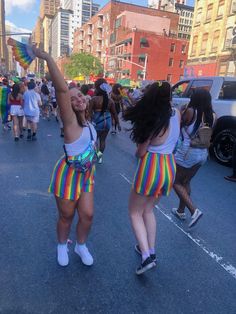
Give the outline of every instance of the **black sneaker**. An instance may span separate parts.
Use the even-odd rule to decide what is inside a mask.
[[[140,255],[142,255],[142,253],[140,249],[138,244],[136,244],[135,247],[135,251]],[[156,256],[156,254],[150,254],[150,256],[154,263],[155,262],[157,261]]]
[[[28,134],[27,137],[27,141],[31,141],[32,137],[31,134]]]
[[[14,139],[15,141],[19,141],[19,137],[15,137]]]
[[[148,257],[145,261],[141,263],[141,266],[140,266],[136,269],[136,273],[137,275],[141,275],[142,274],[148,270],[149,270],[155,266],[155,264],[152,259],[151,257]]]

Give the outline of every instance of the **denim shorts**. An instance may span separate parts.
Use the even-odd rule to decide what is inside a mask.
[[[190,168],[197,164],[203,165],[207,160],[208,155],[208,151],[207,149],[193,148],[189,146],[185,145],[180,145],[177,149],[175,153],[175,160],[177,164],[181,166],[186,168]]]

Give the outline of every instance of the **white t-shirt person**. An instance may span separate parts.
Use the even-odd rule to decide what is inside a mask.
[[[39,94],[34,90],[35,86],[36,86],[34,82],[30,82],[28,85],[28,89],[24,94],[24,112],[27,119],[27,120],[31,120],[33,122],[38,122],[39,120],[39,112],[40,114],[39,106],[41,106],[41,99]]]

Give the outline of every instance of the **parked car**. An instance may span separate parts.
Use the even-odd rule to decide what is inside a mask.
[[[236,77],[199,77],[197,78],[191,78],[182,80],[172,86],[173,98],[173,105],[180,109],[183,105],[187,105],[193,92],[198,88],[202,88],[207,89],[211,93],[213,109],[216,114],[218,119],[212,135],[212,144],[210,151],[219,163],[229,166],[232,161],[232,155],[233,145],[236,141]]]

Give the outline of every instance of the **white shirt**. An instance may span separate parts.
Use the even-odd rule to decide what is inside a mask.
[[[38,116],[39,114],[39,105],[41,101],[40,96],[35,90],[27,90],[24,94],[23,99],[24,97],[24,111],[25,115],[32,116]]]

